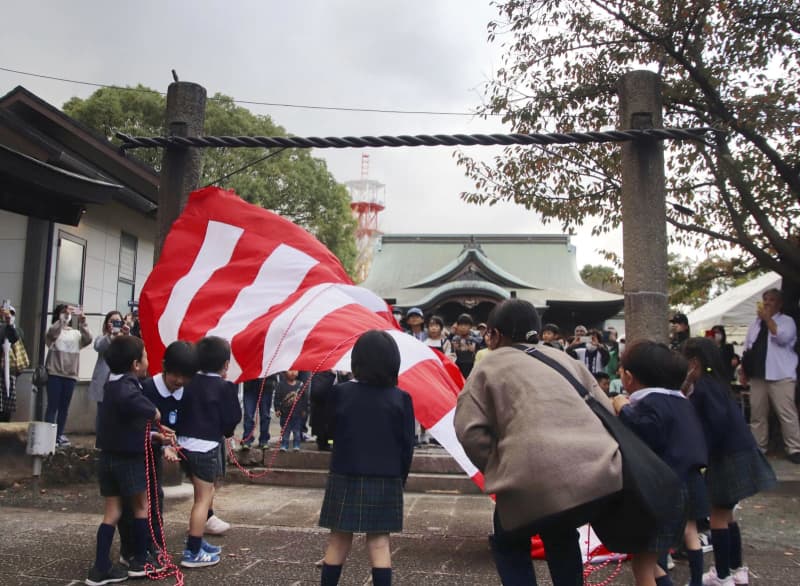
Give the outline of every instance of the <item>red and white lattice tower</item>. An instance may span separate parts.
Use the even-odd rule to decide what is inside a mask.
[[[362,154],[361,165],[361,179],[345,182],[351,198],[351,208],[357,220],[356,238],[357,242],[357,256],[355,268],[355,279],[357,283],[363,281],[369,273],[377,238],[381,233],[378,228],[378,214],[385,209],[385,185],[377,181],[369,179],[369,154]]]

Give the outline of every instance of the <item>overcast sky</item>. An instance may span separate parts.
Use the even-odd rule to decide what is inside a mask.
[[[275,0],[182,1],[144,0],[123,3],[96,0],[52,1],[29,0],[4,4],[4,30],[0,40],[0,67],[105,84],[132,85],[139,83],[165,92],[174,67],[182,80],[201,83],[210,95],[219,92],[241,100],[314,105],[410,110],[470,112],[481,102],[483,86],[500,64],[499,47],[486,41],[486,26],[495,13],[488,0],[407,0],[403,2],[356,0],[313,0],[288,2]],[[387,233],[524,233],[561,232],[558,224],[543,225],[539,216],[516,205],[476,206],[462,202],[458,195],[472,186],[454,160],[452,147],[320,150],[314,154],[327,160],[334,177],[341,182],[359,178],[362,151],[370,154],[370,177],[386,184],[387,210],[380,215],[380,228]],[[294,135],[309,136],[506,132],[498,120],[485,121],[468,117],[355,113],[247,105],[254,113],[267,114]],[[71,96],[88,97],[96,88],[0,72],[0,95],[20,84],[59,108]],[[604,248],[622,251],[619,235],[593,240],[588,224],[573,237],[579,264],[603,262],[596,250]],[[470,147],[468,153],[488,159],[499,152],[493,147]]]

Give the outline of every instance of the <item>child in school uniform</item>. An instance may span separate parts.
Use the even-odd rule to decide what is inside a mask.
[[[163,510],[164,495],[161,483],[162,469],[162,453],[175,439],[179,421],[178,415],[184,391],[183,386],[189,381],[196,371],[196,360],[193,345],[184,341],[175,341],[166,348],[162,363],[162,372],[142,381],[142,391],[145,397],[153,403],[163,415],[160,429],[151,431],[151,444],[155,473],[155,482],[148,485],[150,508],[150,516],[156,539],[161,535],[160,516]],[[130,507],[125,503],[118,526],[121,544],[120,551],[120,563],[127,565],[132,555],[133,533],[133,515]],[[163,544],[152,543],[152,538],[147,548],[155,558]]]
[[[702,584],[728,586],[749,584],[748,568],[743,565],[740,528],[734,518],[734,508],[739,501],[774,486],[777,482],[774,472],[759,449],[739,407],[735,403],[730,392],[728,369],[717,346],[712,339],[700,337],[687,339],[681,351],[690,364],[687,382],[692,386],[688,399],[695,408],[704,431],[709,451],[709,457],[706,478],[711,506],[711,528],[715,564],[702,578]]]
[[[156,537],[161,536],[161,529],[157,522],[163,510],[164,495],[161,482],[162,470],[162,454],[166,448],[170,446],[177,435],[181,433],[181,422],[180,413],[182,401],[185,391],[184,387],[193,377],[197,369],[194,346],[186,341],[178,340],[170,344],[165,351],[162,363],[162,372],[142,382],[144,395],[158,408],[162,416],[163,432],[153,437],[153,460],[155,464],[156,477],[155,490],[150,494],[151,516]],[[219,549],[209,545],[207,551],[219,553]],[[171,462],[180,460],[171,456]]]
[[[706,465],[707,451],[703,431],[694,409],[680,389],[686,377],[688,367],[685,359],[662,344],[647,340],[639,340],[629,345],[621,358],[623,383],[630,397],[616,396],[613,400],[613,406],[623,423],[633,431],[668,465],[672,468],[684,485],[681,498],[677,500],[672,517],[660,525],[656,533],[648,543],[645,552],[634,556],[632,566],[636,586],[671,586],[672,582],[665,569],[659,565],[659,558],[665,560],[669,549],[678,545],[682,539],[689,512],[694,505],[692,492],[702,480],[700,469]]]
[[[220,469],[219,454],[221,438],[231,436],[242,416],[236,385],[225,380],[230,359],[230,344],[224,339],[209,335],[196,343],[195,350],[198,371],[186,386],[180,409],[180,430],[177,440],[185,457],[181,462],[194,487],[194,501],[190,516],[187,543],[181,561],[181,566],[193,568],[216,565],[220,560],[219,548],[204,542],[203,535],[214,493],[214,483]],[[173,458],[178,457],[174,450],[167,448],[164,457]]]
[[[356,341],[351,354],[351,364],[354,380],[339,384],[332,389],[328,404],[334,440],[328,479],[318,524],[331,530],[322,567],[321,586],[337,585],[355,533],[366,533],[366,542],[372,567],[372,585],[377,586],[390,586],[392,577],[389,533],[402,531],[403,511],[403,490],[411,465],[414,442],[414,412],[410,395],[396,387],[400,363],[400,354],[395,340],[386,332],[374,330],[365,333]]]
[[[289,370],[279,377],[274,399],[274,407],[276,415],[279,418],[282,432],[280,451],[285,452],[289,450],[289,436],[292,435],[294,451],[300,451],[303,430],[308,413],[309,395],[308,389],[303,391],[304,382],[298,378],[299,373],[295,370]]]
[[[145,565],[156,563],[147,556],[148,535],[145,463],[145,434],[147,421],[159,421],[160,414],[156,407],[144,396],[138,379],[146,374],[148,363],[142,340],[133,336],[121,336],[113,340],[106,351],[105,358],[111,373],[104,389],[104,401],[100,404],[96,444],[100,452],[98,463],[98,482],[105,504],[103,520],[97,532],[95,561],[85,581],[88,586],[97,586],[124,581],[129,577],[142,577],[146,575]],[[134,556],[128,568],[111,563],[110,551],[117,523],[120,517],[123,499],[129,500],[133,511]]]

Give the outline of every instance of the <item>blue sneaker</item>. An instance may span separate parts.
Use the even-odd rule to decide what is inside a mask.
[[[181,566],[185,567],[194,568],[212,566],[217,564],[220,562],[220,558],[219,554],[212,554],[204,551],[201,547],[197,554],[193,554],[190,549],[184,550],[180,564]]]
[[[201,551],[211,554],[217,555],[221,554],[222,547],[211,544],[204,539],[201,542]],[[186,549],[188,550],[188,546],[186,542],[184,544]]]

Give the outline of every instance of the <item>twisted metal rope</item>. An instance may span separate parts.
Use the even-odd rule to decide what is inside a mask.
[[[135,137],[122,133],[115,134],[123,142],[119,148],[123,151],[136,148],[169,147],[223,147],[230,148],[253,147],[278,148],[343,148],[388,147],[502,145],[540,145],[621,142],[644,139],[659,140],[702,140],[706,134],[719,131],[709,127],[693,128],[675,128],[535,134],[456,134],[344,137],[273,137],[255,136],[149,137]]]

